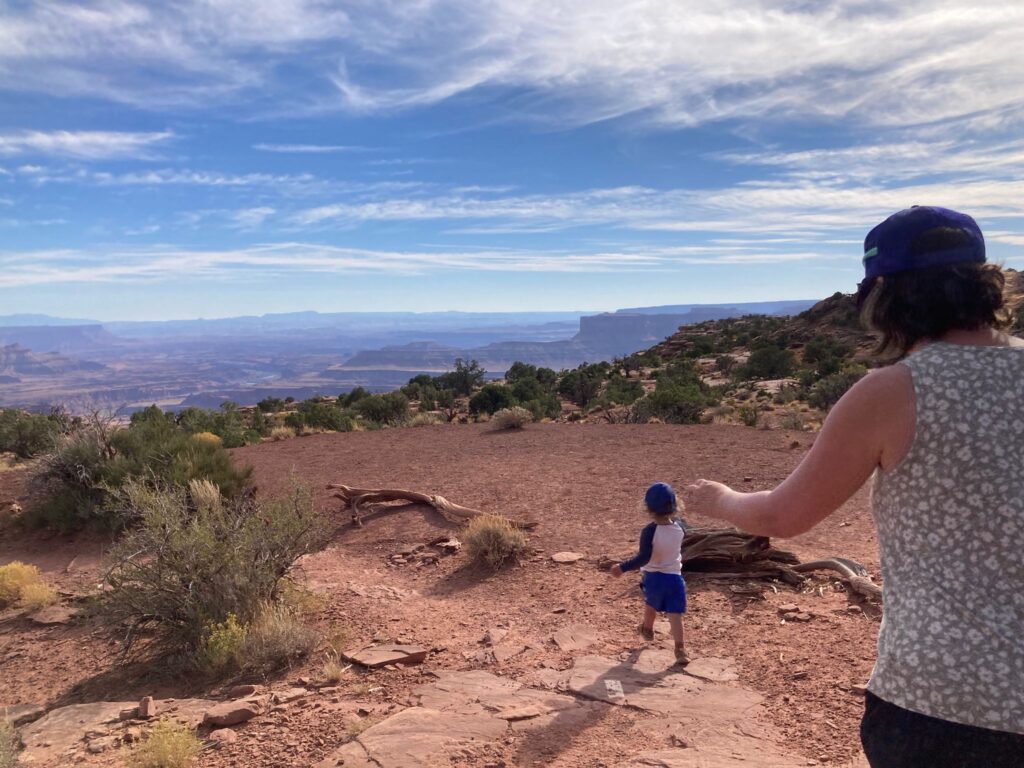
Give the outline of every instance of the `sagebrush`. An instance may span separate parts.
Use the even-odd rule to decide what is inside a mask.
[[[514,406],[499,410],[493,414],[491,421],[497,430],[520,429],[533,421],[533,414],[528,410],[519,406]]]
[[[193,764],[194,760],[202,750],[202,744],[191,728],[168,720],[162,720],[152,726],[139,746],[132,751],[126,761],[129,768],[187,768]]]
[[[464,549],[470,559],[491,569],[496,570],[506,563],[516,559],[527,551],[528,546],[525,534],[517,528],[506,518],[495,515],[481,515],[472,519],[467,525],[463,533]]]
[[[12,605],[31,610],[41,608],[56,602],[57,595],[54,589],[46,583],[36,566],[17,561],[0,567],[0,609]]]
[[[296,483],[282,499],[258,501],[250,495],[225,500],[208,481],[194,481],[186,488],[171,486],[159,488],[132,480],[118,492],[118,502],[139,522],[112,547],[106,590],[100,599],[100,609],[113,620],[136,626],[149,625],[167,649],[194,655],[201,649],[211,627],[227,621],[231,616],[246,629],[279,600],[285,575],[298,558],[320,546],[324,539],[324,520],[314,510],[309,489]]]

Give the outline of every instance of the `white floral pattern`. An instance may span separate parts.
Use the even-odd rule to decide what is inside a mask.
[[[884,586],[884,616],[878,640],[878,657],[868,688],[880,698],[912,711],[963,724],[1024,734],[1024,474],[1024,348],[963,346],[935,342],[908,357],[903,363],[911,369],[916,399],[915,439],[905,459],[893,470],[877,473],[871,501],[879,538]]]

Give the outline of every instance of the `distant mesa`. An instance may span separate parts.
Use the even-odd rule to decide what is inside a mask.
[[[20,381],[20,377],[57,375],[74,372],[95,371],[105,370],[106,366],[94,362],[77,360],[54,353],[36,353],[16,343],[0,347],[0,382],[13,383]]]
[[[99,324],[81,325],[0,326],[0,347],[16,344],[43,353],[77,354],[118,345],[119,339]]]

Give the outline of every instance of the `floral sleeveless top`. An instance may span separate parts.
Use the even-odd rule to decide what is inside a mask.
[[[906,458],[892,470],[876,473],[871,505],[878,532],[884,587],[884,615],[878,640],[878,658],[868,686],[876,696],[911,711],[963,724],[1024,734],[1024,348],[965,346],[933,342],[902,361],[911,370],[916,401],[915,436]]]

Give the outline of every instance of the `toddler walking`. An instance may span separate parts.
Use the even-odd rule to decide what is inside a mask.
[[[613,566],[610,573],[617,578],[626,572],[641,569],[641,586],[645,600],[643,619],[638,631],[647,640],[654,640],[653,626],[658,613],[666,613],[674,640],[676,664],[686,666],[689,662],[683,639],[682,616],[686,611],[686,589],[681,573],[681,546],[685,531],[675,516],[677,505],[675,493],[669,484],[658,482],[650,486],[645,495],[644,506],[654,520],[641,530],[639,553],[631,559]]]

